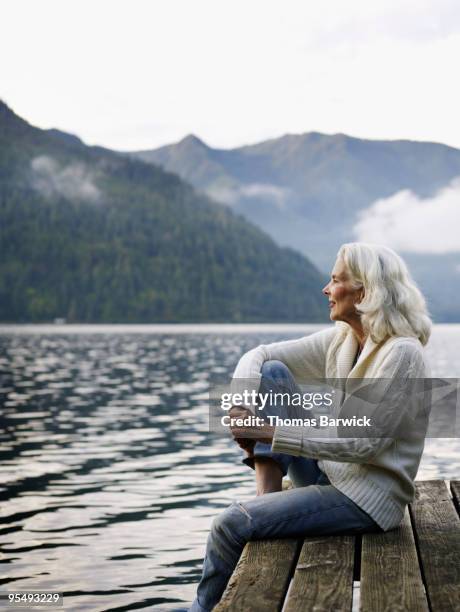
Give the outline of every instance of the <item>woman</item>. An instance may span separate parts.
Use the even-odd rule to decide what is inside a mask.
[[[375,437],[323,437],[312,427],[263,426],[248,428],[232,426],[233,436],[248,453],[245,463],[256,469],[257,498],[243,503],[234,503],[215,519],[208,539],[202,577],[191,611],[209,611],[218,603],[246,542],[255,539],[334,534],[352,534],[385,531],[397,527],[414,495],[414,482],[423,450],[428,417],[426,411],[418,411],[410,426]],[[388,381],[388,388],[398,388],[395,393],[386,392],[385,397],[397,397],[391,419],[381,419],[392,427],[412,398],[409,382],[413,379],[423,379],[429,375],[422,348],[429,339],[431,325],[423,297],[411,278],[402,259],[389,248],[361,243],[349,243],[340,248],[329,282],[323,290],[329,301],[330,317],[335,326],[301,339],[258,346],[241,357],[233,378],[257,382],[256,390],[293,393],[299,390],[298,381],[308,379],[344,380],[348,384],[364,378]],[[295,487],[282,492],[282,478],[287,473]],[[248,412],[241,408],[231,408],[231,417],[247,416]],[[382,402],[375,414],[378,419],[382,412]]]

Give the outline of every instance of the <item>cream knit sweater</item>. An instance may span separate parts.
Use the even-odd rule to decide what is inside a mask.
[[[402,520],[406,505],[414,499],[414,482],[422,454],[428,419],[427,411],[419,411],[414,429],[397,438],[387,437],[367,438],[337,437],[330,431],[325,435],[318,436],[318,429],[307,427],[276,427],[272,447],[272,451],[315,458],[319,460],[318,465],[327,475],[331,483],[366,512],[386,531],[397,526]],[[242,356],[233,375],[233,379],[245,379],[246,389],[249,381],[253,381],[252,388],[258,390],[263,362],[270,360],[279,360],[288,367],[298,382],[308,379],[346,379],[346,385],[354,378],[394,379],[425,378],[429,376],[428,368],[421,343],[413,337],[392,337],[377,345],[368,338],[361,354],[353,366],[359,343],[348,325],[341,323],[334,327],[323,330],[303,338],[259,346]]]

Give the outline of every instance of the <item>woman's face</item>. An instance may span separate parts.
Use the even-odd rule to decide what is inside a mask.
[[[334,321],[344,321],[350,324],[357,323],[360,319],[360,315],[356,310],[355,305],[361,301],[363,297],[363,288],[356,289],[353,283],[349,272],[342,259],[337,260],[331,273],[331,279],[327,285],[322,290],[329,300],[330,314],[330,319]]]

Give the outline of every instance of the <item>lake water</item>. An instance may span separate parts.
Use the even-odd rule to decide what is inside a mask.
[[[267,325],[153,326],[0,326],[1,466],[0,505],[1,589],[52,589],[64,593],[66,610],[89,610],[168,609],[186,605],[192,601],[200,572],[206,536],[213,517],[235,499],[253,496],[253,474],[241,463],[238,447],[207,432],[207,390],[210,377],[230,375],[240,355],[255,345],[305,335],[321,327]],[[460,325],[437,325],[428,349],[434,376],[460,377]],[[460,441],[451,439],[428,440],[418,478],[460,478]]]

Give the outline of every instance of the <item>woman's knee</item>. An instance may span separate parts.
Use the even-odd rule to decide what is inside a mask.
[[[243,543],[249,540],[251,532],[251,517],[239,502],[234,502],[213,520],[211,528],[211,537],[217,542],[228,542]]]
[[[292,374],[286,364],[278,360],[270,360],[263,363],[261,371],[262,377],[278,381],[279,380],[284,380],[292,378]]]

